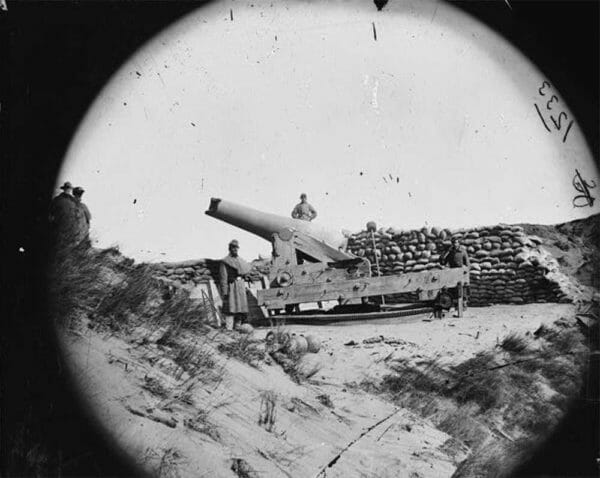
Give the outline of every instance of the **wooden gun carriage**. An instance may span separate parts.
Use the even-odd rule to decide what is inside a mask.
[[[264,307],[270,315],[296,310],[300,304],[337,301],[340,306],[354,305],[347,308],[355,316],[363,312],[372,318],[385,308],[388,312],[393,311],[393,306],[383,307],[372,302],[383,296],[404,293],[418,293],[420,308],[430,307],[438,317],[446,310],[454,306],[461,317],[465,301],[464,288],[469,282],[469,271],[467,267],[457,268],[435,269],[384,276],[373,276],[371,264],[368,259],[356,256],[346,251],[347,237],[342,233],[323,228],[313,223],[261,212],[251,208],[220,199],[212,198],[206,214],[268,240],[272,245],[272,256],[266,289],[257,291],[258,305]]]

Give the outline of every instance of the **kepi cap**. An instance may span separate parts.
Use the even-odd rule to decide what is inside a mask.
[[[232,247],[238,247],[239,249],[239,242],[235,239],[234,239],[230,241],[229,245],[230,249]]]
[[[73,189],[73,193],[76,194],[82,194],[86,191],[83,188],[78,186]]]

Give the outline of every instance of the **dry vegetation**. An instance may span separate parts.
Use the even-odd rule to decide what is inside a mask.
[[[542,328],[532,337],[510,333],[500,341],[496,349],[480,353],[461,363],[450,367],[441,365],[438,359],[415,365],[403,360],[393,365],[393,373],[386,376],[378,383],[363,383],[367,390],[387,395],[400,405],[411,409],[428,418],[440,429],[468,446],[472,451],[469,458],[459,466],[455,476],[508,476],[513,468],[524,458],[521,451],[529,449],[555,427],[580,388],[588,350],[584,343],[584,335],[572,324],[559,320],[554,326]]]

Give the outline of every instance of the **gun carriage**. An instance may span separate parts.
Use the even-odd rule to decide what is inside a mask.
[[[469,268],[435,269],[384,276],[372,276],[370,260],[346,252],[348,235],[325,228],[313,223],[263,212],[224,200],[212,198],[206,214],[263,238],[272,243],[272,259],[265,289],[257,291],[258,305],[265,309],[270,316],[285,313],[298,319],[317,320],[317,316],[299,312],[299,304],[337,301],[338,305],[325,316],[331,321],[351,311],[353,318],[373,318],[394,316],[433,311],[437,317],[454,305],[461,317],[465,303],[464,288],[469,282]],[[378,299],[390,294],[418,293],[419,302],[410,306],[398,306],[386,305]]]

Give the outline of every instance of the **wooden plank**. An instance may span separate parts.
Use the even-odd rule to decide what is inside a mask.
[[[258,296],[259,304],[272,308],[281,308],[288,304],[334,300],[342,300],[372,296],[431,290],[439,290],[445,287],[450,288],[456,287],[460,283],[469,283],[468,267],[451,269],[434,270],[390,276],[376,277],[302,285],[293,285],[283,288],[276,288],[260,291]]]

